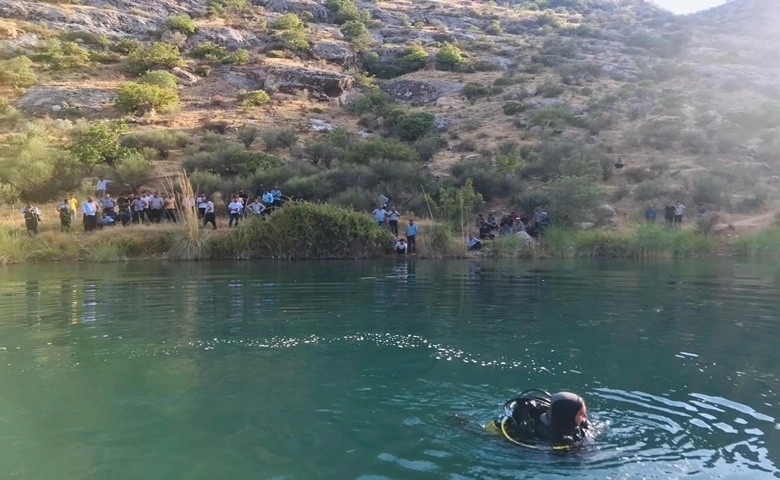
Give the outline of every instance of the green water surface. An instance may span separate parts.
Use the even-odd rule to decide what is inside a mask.
[[[723,260],[655,263],[609,262],[422,261],[395,259],[383,262],[78,264],[6,267],[0,271],[0,478],[45,480],[94,479],[425,479],[638,478],[751,479],[780,478],[779,368],[780,265]],[[596,440],[590,445],[564,454],[515,447],[485,432],[479,425],[501,412],[503,400],[528,387],[575,391],[587,399]]]

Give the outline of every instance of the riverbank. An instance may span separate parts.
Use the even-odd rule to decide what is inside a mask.
[[[109,262],[142,259],[177,260],[242,259],[339,259],[371,258],[392,254],[393,237],[387,229],[379,226],[367,214],[332,205],[292,202],[270,216],[243,221],[237,228],[227,229],[227,220],[220,219],[220,230],[203,229],[194,212],[184,213],[182,222],[108,227],[86,234],[77,224],[71,231],[61,232],[57,220],[41,222],[39,235],[28,236],[20,219],[10,222],[6,219],[0,227],[0,264],[63,261]],[[579,258],[602,257],[627,258],[674,258],[727,254],[749,257],[780,256],[780,227],[773,227],[729,241],[719,237],[701,234],[690,228],[670,228],[661,224],[645,223],[618,230],[601,229],[577,230],[559,227],[550,228],[538,242],[529,242],[513,234],[484,241],[482,251],[468,252],[459,236],[446,225],[423,219],[419,221],[420,228],[416,258],[488,257],[493,258]]]

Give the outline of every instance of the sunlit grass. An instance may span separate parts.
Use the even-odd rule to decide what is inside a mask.
[[[735,250],[738,255],[749,257],[775,257],[780,256],[780,227],[770,227],[755,234],[741,237],[735,243]]]

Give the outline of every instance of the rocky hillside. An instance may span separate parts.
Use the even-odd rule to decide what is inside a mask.
[[[129,167],[131,154],[150,163],[159,178],[185,167],[203,190],[227,193],[238,187],[254,190],[275,183],[297,196],[368,208],[379,193],[389,194],[404,210],[426,211],[421,191],[456,191],[469,177],[491,207],[527,210],[542,203],[565,221],[630,222],[649,202],[660,204],[678,199],[720,212],[712,223],[730,223],[737,228],[772,223],[780,186],[780,60],[774,51],[780,31],[772,20],[780,13],[780,2],[738,0],[697,15],[677,17],[641,0],[539,0],[515,2],[436,1],[273,0],[250,3],[244,0],[84,0],[77,2],[0,1],[0,46],[6,73],[0,76],[4,98],[2,125],[7,157],[0,164],[0,193],[28,196],[54,188],[18,175],[20,152],[40,163],[55,150],[88,170],[67,169],[70,174],[104,171],[130,185],[160,182]],[[123,120],[120,155],[85,156],[74,144],[92,125],[109,120]],[[35,123],[44,125],[48,151],[31,154],[19,135]],[[144,76],[146,70],[171,72],[174,82],[168,90],[162,75]],[[38,169],[55,179],[65,166]],[[619,157],[626,167],[612,168]]]

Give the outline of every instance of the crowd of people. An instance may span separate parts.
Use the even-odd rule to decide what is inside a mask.
[[[677,200],[664,206],[664,219],[669,226],[677,225],[678,226],[682,224],[684,215],[686,210],[686,206],[681,201]],[[649,204],[645,210],[644,215],[647,222],[655,222],[657,218],[657,213],[654,204]],[[706,213],[706,207],[703,205],[699,205],[696,210],[700,216]]]
[[[499,219],[494,211],[490,211],[486,217],[482,214],[478,215],[476,221],[477,232],[471,232],[466,239],[466,245],[469,250],[481,250],[483,240],[494,240],[496,236],[519,235],[528,240],[543,234],[552,223],[552,219],[539,205],[530,219],[523,213],[518,214],[514,211],[503,214]]]
[[[399,222],[401,215],[395,207],[382,204],[372,211],[373,218],[379,226],[383,227],[387,226],[394,237],[396,241],[394,248],[395,252],[399,255],[412,254],[416,254],[416,240],[418,231],[418,227],[413,218],[409,219],[408,223],[405,229],[405,237],[399,235]]]

